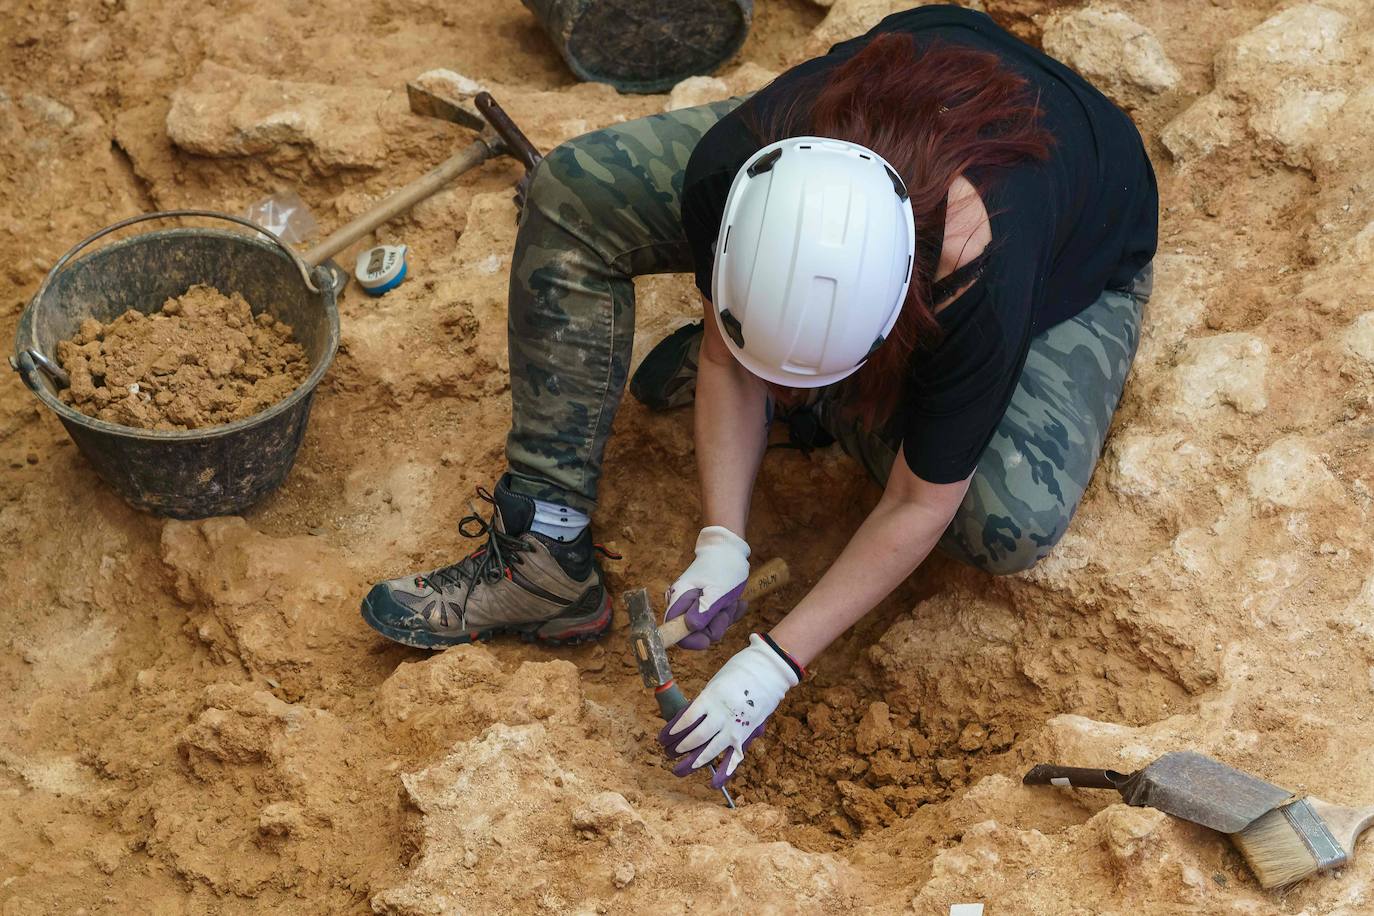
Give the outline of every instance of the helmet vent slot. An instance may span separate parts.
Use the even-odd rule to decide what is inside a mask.
[[[893,185],[895,191],[901,200],[905,201],[909,197],[907,189],[903,181],[890,166],[886,166],[886,171]]]
[[[738,347],[743,348],[745,344],[741,323],[728,309],[720,311],[720,320],[727,334]]]
[[[771,170],[775,164],[780,158],[783,152],[782,148],[776,148],[760,158],[748,168],[747,175],[751,178]]]

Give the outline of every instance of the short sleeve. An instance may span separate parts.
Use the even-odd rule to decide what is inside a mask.
[[[719,170],[699,177],[693,182],[690,177],[685,181],[682,202],[682,219],[685,234],[691,254],[696,284],[703,296],[710,300],[715,248],[732,179]]]
[[[723,220],[726,202],[734,177],[746,161],[759,150],[760,144],[745,122],[745,114],[751,103],[746,102],[721,119],[705,133],[691,154],[685,172],[681,204],[683,228],[691,252],[696,283],[704,296],[710,298],[716,243]]]
[[[964,480],[972,474],[1001,421],[1019,379],[1025,356],[1024,338],[1029,332],[1028,309],[1019,333],[1009,341],[1007,324],[996,314],[993,300],[984,288],[974,303],[957,302],[950,308],[960,308],[960,320],[948,327],[940,345],[929,351],[915,353],[910,387],[901,410],[903,451],[909,468],[916,476],[931,483],[946,484]]]

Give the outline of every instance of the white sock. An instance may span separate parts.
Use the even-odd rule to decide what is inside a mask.
[[[554,503],[534,499],[535,511],[530,530],[562,542],[575,540],[589,525],[589,517],[580,511]]]

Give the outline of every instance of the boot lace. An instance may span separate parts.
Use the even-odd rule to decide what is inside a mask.
[[[486,518],[473,503],[468,503],[473,512],[459,521],[459,533],[468,538],[486,538],[485,543],[462,560],[435,570],[424,577],[435,589],[458,585],[464,585],[463,610],[476,584],[482,581],[492,583],[506,576],[511,565],[521,562],[519,554],[533,549],[532,545],[516,537],[498,530],[494,521],[494,508],[490,519]],[[494,498],[485,488],[477,487],[477,497],[494,506]]]

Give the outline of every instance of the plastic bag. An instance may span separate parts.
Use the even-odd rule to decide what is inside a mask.
[[[296,245],[313,236],[318,230],[318,224],[305,203],[295,191],[288,190],[265,197],[249,205],[243,216],[277,235],[287,245]]]

